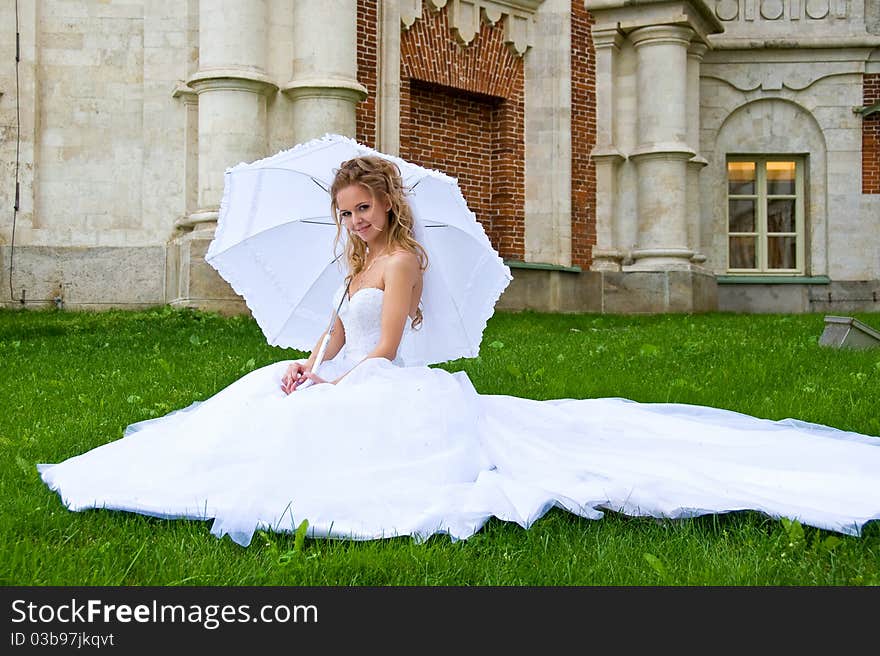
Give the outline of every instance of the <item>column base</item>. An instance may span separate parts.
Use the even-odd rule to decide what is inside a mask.
[[[592,251],[592,260],[590,268],[591,271],[621,271],[621,266],[625,259],[625,255],[622,252],[615,249],[602,249],[594,247]]]
[[[170,305],[176,307],[186,307],[228,315],[248,313],[248,309],[242,298],[235,293],[229,285],[204,258],[213,237],[216,224],[210,223],[201,223],[198,229],[182,233],[171,239],[167,246],[166,277],[166,297]]]
[[[633,262],[623,267],[623,271],[689,271],[693,269],[692,257],[696,254],[692,250],[685,248],[655,248],[651,249],[636,249],[632,251]]]

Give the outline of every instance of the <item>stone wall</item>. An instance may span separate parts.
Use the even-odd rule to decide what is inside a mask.
[[[21,50],[19,98],[14,91],[14,58],[5,58],[0,83],[0,122],[2,126],[3,194],[14,188],[6,176],[15,162],[15,104],[19,106],[21,125],[20,174],[20,209],[15,224],[15,251],[4,253],[3,286],[8,289],[8,262],[12,256],[14,299],[20,302],[23,289],[26,302],[51,302],[62,289],[63,302],[78,305],[137,305],[161,303],[164,260],[163,245],[175,218],[185,213],[185,110],[171,94],[177,81],[186,77],[191,50],[188,43],[189,2],[152,2],[100,3],[60,0],[19,3]],[[14,53],[14,3],[4,3],[0,13],[2,38]],[[12,225],[3,218],[0,239],[10,245]],[[49,268],[43,265],[48,251],[56,260]]]
[[[726,273],[726,155],[731,154],[790,154],[804,156],[807,169],[806,225],[807,275],[826,275],[839,280],[870,280],[880,278],[877,240],[869,238],[870,209],[862,200],[861,180],[862,154],[862,118],[852,110],[862,104],[861,75],[867,53],[856,49],[836,51],[751,51],[721,50],[708,53],[703,68],[701,90],[701,148],[709,163],[701,179],[703,245],[708,257],[706,265],[718,274]],[[808,56],[812,64],[803,65]]]
[[[726,154],[790,154],[801,157],[806,169],[805,210],[806,232],[805,278],[744,284],[742,279],[719,287],[720,309],[740,311],[817,312],[867,311],[880,309],[876,294],[880,288],[880,241],[876,237],[876,218],[880,209],[877,195],[868,195],[876,178],[877,155],[874,149],[871,116],[866,119],[852,110],[865,104],[874,87],[874,55],[880,43],[873,25],[877,3],[867,0],[718,0],[710,4],[726,30],[712,38],[714,49],[707,54],[701,74],[701,146],[709,162],[701,183],[704,242],[709,258],[707,263],[716,273],[724,274],[726,242],[724,167]]]

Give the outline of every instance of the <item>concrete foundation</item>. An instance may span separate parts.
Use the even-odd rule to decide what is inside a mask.
[[[514,279],[499,301],[496,309],[509,311],[530,310],[545,312],[642,314],[651,313],[685,313],[714,311],[718,309],[718,295],[714,274],[696,271],[630,272],[605,272],[593,271],[577,272],[549,270],[519,269],[513,268]]]
[[[531,310],[542,312],[561,312],[566,313],[589,312],[601,313],[601,277],[594,272],[577,272],[553,270],[520,269],[512,268],[513,279],[499,300],[496,309],[512,311]]]
[[[718,294],[719,310],[728,312],[749,313],[800,313],[811,312],[833,314],[852,312],[880,312],[880,279],[871,281],[834,281],[829,283],[755,284],[722,284],[718,286]]]
[[[652,271],[650,272],[602,272],[602,312],[619,314],[670,313],[695,313],[717,310],[717,286],[713,274],[697,271]]]
[[[169,242],[166,275],[166,286],[165,293],[170,305],[177,307],[191,307],[228,315],[248,312],[246,304],[219,275],[213,267],[205,261],[204,257],[214,235],[213,224],[211,228],[205,228],[182,233]]]
[[[0,307],[18,308],[53,307],[96,310],[114,308],[138,309],[163,304],[165,300],[163,285],[165,269],[165,249],[162,245],[141,247],[73,247],[21,246],[15,245],[12,275],[12,299],[9,292],[10,258],[10,246],[0,247],[0,289]]]

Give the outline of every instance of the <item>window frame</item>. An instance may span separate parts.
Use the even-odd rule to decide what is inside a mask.
[[[725,249],[725,272],[730,275],[743,276],[773,276],[786,277],[806,275],[807,266],[806,257],[805,172],[807,157],[799,154],[774,153],[757,155],[727,154],[724,167],[726,236]],[[767,162],[795,162],[795,194],[767,194]],[[795,232],[768,232],[768,202],[775,199],[795,199]],[[770,236],[793,236],[795,240],[795,268],[783,269],[769,269],[768,242]],[[754,199],[756,203],[755,232],[730,232],[730,201],[738,199]],[[756,260],[757,268],[732,268],[730,260],[730,239],[737,236],[754,236],[756,240]],[[730,194],[730,181],[728,167],[730,162],[749,162],[755,164],[755,194]]]

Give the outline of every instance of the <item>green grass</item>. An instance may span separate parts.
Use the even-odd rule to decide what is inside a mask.
[[[126,425],[205,399],[253,368],[303,354],[267,346],[253,319],[160,308],[150,311],[93,313],[0,311],[0,500],[0,581],[5,585],[872,585],[880,584],[880,523],[870,524],[860,539],[779,522],[751,512],[663,522],[608,513],[603,520],[589,521],[555,509],[527,530],[493,519],[472,539],[455,543],[440,535],[418,545],[408,538],[363,542],[306,539],[300,546],[293,535],[259,533],[247,550],[210,535],[208,522],[160,520],[133,514],[107,511],[68,512],[36,475],[35,462],[57,462],[119,437]],[[880,349],[856,352],[818,347],[822,315],[665,315],[644,317],[497,313],[488,323],[480,358],[449,363],[443,368],[466,371],[479,392],[545,399],[615,396],[646,402],[681,402],[717,406],[772,419],[793,417],[880,436]],[[871,326],[880,326],[880,314],[856,316]]]

